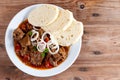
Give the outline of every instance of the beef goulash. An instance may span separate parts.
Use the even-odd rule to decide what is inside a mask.
[[[83,26],[82,22],[75,20],[71,11],[62,9],[57,7],[58,6],[47,4],[43,4],[45,5],[39,6],[31,11],[28,16],[27,19],[22,22],[21,23],[14,31],[13,33],[14,45],[15,52],[16,54],[23,63],[31,67],[39,69],[48,69],[53,68],[59,65],[63,62],[65,61],[69,54],[69,52],[70,46],[77,42],[82,36],[83,32]],[[74,52],[73,54],[75,54]]]

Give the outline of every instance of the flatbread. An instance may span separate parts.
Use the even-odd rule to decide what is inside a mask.
[[[56,20],[58,16],[59,12],[59,10],[57,6],[49,4],[46,4],[42,5],[34,9],[29,13],[28,18],[29,23],[30,23],[35,26],[41,27],[42,26],[46,26],[50,24]]]
[[[45,31],[52,32],[50,33],[55,32],[60,30],[64,30],[63,31],[67,29],[71,24],[73,20],[73,16],[72,12],[71,12],[68,10],[60,9],[59,12],[59,16],[58,17],[54,22],[47,26],[43,27],[42,27]]]
[[[59,45],[64,46],[69,46],[75,43],[82,37],[83,33],[83,26],[82,22],[81,22],[74,20],[73,20],[72,24],[64,31],[60,30],[62,31],[54,32],[53,35],[57,40],[59,44]]]

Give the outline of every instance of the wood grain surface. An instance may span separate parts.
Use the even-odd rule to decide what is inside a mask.
[[[0,80],[120,80],[120,0],[0,0]],[[78,58],[77,59],[71,67],[62,73],[52,77],[42,78],[34,77],[24,73],[15,67],[10,60],[7,55],[5,48],[5,41],[4,41],[6,29],[10,21],[17,12],[26,7],[34,4],[38,4],[39,3],[49,3],[57,5],[70,10],[74,13],[74,17],[78,20],[83,22],[84,24],[84,33],[83,37],[82,48]]]

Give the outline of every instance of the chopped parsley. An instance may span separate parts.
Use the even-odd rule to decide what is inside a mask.
[[[45,50],[44,49],[43,53],[48,53],[49,51],[46,47]]]
[[[32,31],[29,31],[28,33],[31,37],[32,35]]]
[[[46,54],[45,53],[41,53],[42,58],[44,58]]]
[[[42,58],[44,58],[47,52],[48,54],[49,51],[46,47],[45,49],[41,54]]]

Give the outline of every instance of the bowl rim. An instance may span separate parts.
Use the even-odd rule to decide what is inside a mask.
[[[19,69],[25,73],[26,73],[33,76],[40,77],[47,77],[56,75],[66,70],[67,69],[74,63],[78,56],[80,52],[82,43],[82,38],[80,38],[78,42],[71,46],[68,54],[69,54],[65,61],[61,63],[61,64],[54,68],[44,70],[38,69],[33,68],[23,63],[17,56],[14,50],[13,41],[13,30],[18,27],[19,24],[26,18],[28,13],[33,9],[38,6],[44,5],[42,4],[35,4],[30,6],[29,6],[23,9],[16,14],[11,20],[7,28],[5,35],[5,46],[7,53],[8,56],[13,64]],[[74,53],[76,54],[73,54]]]

